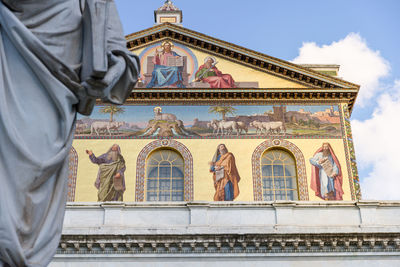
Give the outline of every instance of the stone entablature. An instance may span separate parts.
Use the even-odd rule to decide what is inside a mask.
[[[235,234],[243,232],[237,229],[246,229],[245,234],[305,234],[340,233],[344,234],[357,233],[369,234],[374,233],[389,233],[400,234],[400,202],[348,201],[315,202],[295,201],[276,201],[274,202],[166,202],[152,203],[146,202],[125,203],[119,202],[97,203],[68,203],[66,212],[63,231],[63,235],[123,235],[127,234],[144,235],[156,234],[161,235],[219,234]]]
[[[385,261],[386,266],[395,266],[400,260],[400,202],[361,201],[357,202],[299,202],[277,201],[273,202],[233,202],[227,203],[215,202],[143,203],[68,203],[64,224],[63,234],[55,261],[49,266],[90,266],[92,260],[103,262],[104,266],[120,266],[114,264],[126,264],[123,266],[172,266],[189,258],[195,262],[206,259],[210,261],[211,266],[227,266],[233,257],[238,261],[229,266],[255,260],[255,266],[265,266],[267,262],[275,266],[279,261],[284,266],[290,266],[290,257],[299,262],[313,262],[310,266],[319,261],[330,258],[326,266],[334,266],[339,262],[345,266],[372,266]]]

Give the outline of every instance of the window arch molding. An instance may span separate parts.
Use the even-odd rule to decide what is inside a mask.
[[[193,201],[194,196],[193,191],[193,158],[189,150],[186,146],[179,142],[175,140],[164,139],[154,141],[148,144],[143,148],[139,154],[137,159],[136,176],[136,180],[135,201],[140,202],[144,202],[145,192],[144,190],[145,186],[145,173],[146,161],[149,155],[153,152],[162,148],[175,150],[177,152],[181,155],[184,161],[184,201]]]
[[[69,153],[68,174],[68,186],[67,201],[70,202],[74,202],[75,200],[76,183],[77,177],[78,159],[78,155],[74,147],[71,147],[71,149]]]
[[[288,141],[284,140],[274,139],[276,140],[269,140],[265,141],[258,146],[253,153],[252,158],[253,189],[254,199],[256,201],[263,201],[262,192],[262,186],[261,163],[261,158],[266,151],[273,149],[280,149],[291,153],[294,157],[296,163],[297,177],[298,181],[299,200],[305,201],[309,200],[308,191],[305,161],[304,157],[301,151],[297,146],[292,143]]]

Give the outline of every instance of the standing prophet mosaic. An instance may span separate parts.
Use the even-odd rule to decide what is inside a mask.
[[[342,188],[343,180],[341,168],[340,164],[330,144],[328,143],[323,143],[322,147],[317,150],[314,155],[310,160],[310,162],[312,165],[311,188],[315,193],[315,195],[325,200],[343,200],[343,195],[344,193]]]
[[[225,144],[219,144],[210,164],[210,170],[213,174],[214,187],[215,187],[214,201],[233,201],[240,193],[238,184],[240,180],[240,177],[236,166],[235,159],[234,155],[226,148]]]
[[[98,202],[113,201],[123,201],[123,194],[126,189],[125,183],[125,179],[124,175],[126,168],[124,159],[121,153],[120,145],[114,144],[107,152],[98,157],[97,158],[91,150],[85,150],[89,157],[92,163],[99,165],[99,169],[97,177],[95,182],[95,186],[98,190]]]

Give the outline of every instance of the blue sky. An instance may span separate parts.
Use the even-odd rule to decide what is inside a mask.
[[[315,42],[319,44],[327,44],[345,37],[350,32],[358,33],[365,38],[372,49],[381,51],[383,57],[391,59],[393,73],[400,74],[400,56],[398,52],[400,41],[399,27],[400,23],[400,0],[337,0],[333,1],[307,0],[302,1],[294,0],[279,1],[265,0],[204,0],[200,1],[188,0],[174,0],[174,4],[183,10],[183,26],[193,30],[273,56],[286,60],[291,60],[296,57],[303,42]],[[154,18],[153,11],[162,4],[164,0],[116,0],[117,5],[126,34],[146,29],[154,25]]]
[[[337,0],[333,1],[307,0],[300,1],[296,0],[277,1],[267,0],[204,0],[200,1],[186,0],[173,0],[174,4],[183,10],[183,26],[196,31],[282,59],[299,63],[332,63],[341,65],[340,77],[362,85],[352,116],[352,124],[363,194],[364,198],[387,199],[400,199],[400,173],[399,155],[400,145],[391,139],[400,132],[399,120],[396,115],[400,113],[400,0]],[[128,34],[154,26],[154,10],[163,4],[164,0],[116,0],[125,33]],[[392,184],[391,188],[384,187],[385,184]]]

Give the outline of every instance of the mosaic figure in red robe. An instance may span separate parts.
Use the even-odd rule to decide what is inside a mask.
[[[222,73],[216,66],[217,62],[218,63],[214,57],[208,56],[205,60],[203,65],[201,65],[195,75],[196,78],[195,81],[201,81],[209,84],[211,88],[234,88],[236,87],[235,82],[230,74],[222,74]]]

